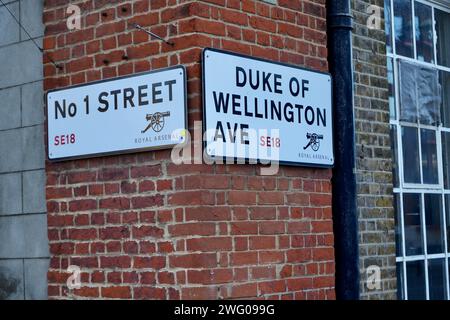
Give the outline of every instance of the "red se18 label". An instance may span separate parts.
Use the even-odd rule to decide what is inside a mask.
[[[73,134],[61,135],[55,136],[54,141],[54,145],[57,146],[67,145],[76,143],[76,135],[72,133]]]
[[[280,138],[275,138],[267,136],[261,136],[260,139],[260,145],[261,147],[276,148],[280,148],[281,146],[281,142]]]

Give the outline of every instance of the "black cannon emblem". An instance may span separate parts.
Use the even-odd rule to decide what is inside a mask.
[[[170,112],[157,112],[153,114],[147,114],[146,119],[149,123],[147,127],[141,132],[143,133],[147,132],[151,127],[154,132],[159,132],[164,128],[165,124],[165,117],[169,117],[170,116]]]
[[[315,133],[307,133],[307,139],[309,139],[309,143],[302,149],[306,150],[310,145],[313,151],[318,151],[320,147],[320,140],[324,139],[323,135],[319,135]]]

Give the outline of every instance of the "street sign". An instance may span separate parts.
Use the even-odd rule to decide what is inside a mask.
[[[330,74],[303,69],[296,66],[283,64],[213,49],[205,49],[203,53],[203,105],[206,155],[213,159],[238,159],[266,163],[276,161],[287,165],[332,166],[334,162],[333,152],[332,111],[332,83]]]
[[[87,84],[48,92],[47,97],[48,143],[48,159],[53,160],[59,160],[92,157],[102,155],[143,151],[168,148],[183,142],[186,138],[186,75],[185,68],[180,66]]]

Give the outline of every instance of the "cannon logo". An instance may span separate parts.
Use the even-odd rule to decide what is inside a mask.
[[[147,127],[143,130],[140,132],[143,134],[147,132],[150,128],[155,132],[161,132],[163,129],[165,125],[165,119],[166,117],[170,117],[170,112],[157,112],[153,114],[147,114],[146,118],[147,122],[149,122]]]
[[[307,133],[306,137],[307,137],[308,141],[309,139],[308,144],[302,149],[304,150],[308,149],[310,146],[312,150],[316,152],[319,150],[320,146],[320,140],[323,140],[323,135],[319,135],[315,133]]]

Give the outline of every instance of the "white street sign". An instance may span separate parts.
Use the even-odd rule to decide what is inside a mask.
[[[171,68],[93,83],[52,91],[47,94],[48,144],[49,160],[59,160],[90,157],[108,154],[125,153],[167,148],[183,142],[186,137],[186,76],[185,67],[177,66]]]
[[[205,49],[203,53],[203,107],[206,136],[206,154],[213,159],[242,159],[264,163],[275,161],[289,165],[332,166],[334,162],[333,154],[332,111],[332,82],[329,74],[307,70],[294,66],[267,61],[213,49]]]

